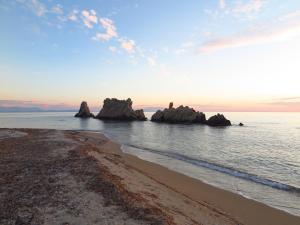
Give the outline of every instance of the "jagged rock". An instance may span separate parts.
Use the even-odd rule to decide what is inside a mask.
[[[164,115],[163,111],[159,110],[157,112],[152,115],[151,120],[152,121],[159,122],[163,122],[164,118],[163,119]]]
[[[231,126],[231,124],[230,120],[226,119],[224,115],[218,113],[218,114],[211,117],[207,120],[207,125],[214,126]]]
[[[83,101],[80,106],[79,112],[74,116],[76,117],[80,117],[85,118],[94,117],[94,114],[91,113],[87,104],[87,102]]]
[[[96,117],[96,118],[106,120],[129,120],[127,121],[134,120],[146,120],[143,110],[138,110],[134,111],[132,108],[132,102],[130,98],[126,100],[119,100],[115,98],[109,99],[111,98],[106,98],[104,101],[103,107],[99,113]]]
[[[178,123],[202,123],[204,124],[206,122],[206,118],[204,113],[195,111],[194,109],[187,106],[182,106],[182,105],[177,108],[173,108],[173,104],[171,102],[168,109],[164,109],[163,111],[159,110],[152,116],[151,121],[159,122]]]
[[[148,119],[145,117],[143,109],[138,109],[140,110],[136,110],[134,111],[137,117],[137,119],[143,121],[144,119],[144,121]]]

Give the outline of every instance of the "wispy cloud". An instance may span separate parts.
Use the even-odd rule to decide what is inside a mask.
[[[47,6],[38,0],[16,0],[16,1],[32,11],[38,16],[40,17],[46,14],[56,14],[55,17],[45,16],[43,17],[43,21],[50,26],[55,26],[58,28],[62,28],[65,23],[72,22],[81,23],[91,31],[86,33],[90,35],[92,40],[106,42],[113,41],[117,42],[120,46],[107,46],[108,50],[115,53],[121,53],[125,51],[127,53],[131,56],[135,55],[135,62],[137,62],[141,59],[150,66],[155,65],[155,61],[153,57],[149,57],[152,53],[147,54],[146,51],[140,51],[141,47],[137,45],[136,41],[131,38],[122,35],[117,33],[117,27],[112,19],[107,17],[102,17],[97,13],[95,9],[81,9],[75,8],[67,10],[63,8],[63,6],[59,4],[51,4],[51,0]],[[52,20],[52,19],[56,18],[56,21]]]
[[[221,49],[237,47],[246,46],[254,44],[268,43],[270,42],[287,40],[293,37],[300,36],[300,20],[294,18],[293,16],[292,19],[286,19],[283,21],[284,16],[277,18],[273,23],[257,25],[256,28],[250,28],[245,31],[231,36],[225,37],[209,40],[200,46],[199,51],[201,53],[213,52]]]
[[[300,96],[290,96],[292,97],[287,97],[271,99],[270,101],[260,103],[259,105],[263,105],[263,108],[268,110],[265,111],[277,111],[296,112],[300,112]]]
[[[34,13],[38,16],[40,17],[50,13],[61,15],[64,13],[62,5],[58,4],[48,8],[47,7],[45,4],[38,0],[16,0],[16,2],[23,5]]]
[[[291,12],[290,12],[281,16],[280,16],[278,20],[280,21],[284,21],[294,19],[300,19],[300,10],[295,11]]]
[[[129,53],[133,53],[135,50],[135,41],[131,39],[119,39],[121,47],[122,48]]]
[[[112,38],[112,37],[116,37],[118,36],[117,33],[116,28],[113,21],[110,19],[106,18],[102,18],[99,20],[102,26],[106,31],[106,40],[108,40]]]
[[[278,98],[274,99],[275,103],[277,101],[300,101],[300,96],[292,96],[292,97]]]
[[[32,0],[30,5],[30,1],[28,1],[29,3],[29,5],[35,13],[39,16],[41,16],[45,14],[46,13],[46,9],[45,5],[40,2],[37,0]]]
[[[73,11],[69,14],[68,19],[72,21],[77,21],[78,19],[78,12],[79,14],[78,10],[71,10]]]
[[[117,52],[117,48],[114,46],[109,46],[109,50],[114,53]]]
[[[225,0],[219,0],[219,5],[220,9],[224,9],[226,7],[226,3]]]
[[[257,18],[256,16],[264,9],[268,2],[268,0],[249,0],[243,1],[239,0],[231,1],[219,0],[218,5],[218,7],[214,9],[207,9],[209,8],[204,9],[204,13],[210,16],[214,19],[220,19],[228,16],[233,17],[244,20],[247,20]]]
[[[298,107],[296,108],[300,109],[300,101],[290,101],[292,102],[288,101],[277,101],[275,102],[264,103],[270,105],[283,106],[287,106]]]
[[[93,10],[84,10],[81,12],[82,16],[82,18],[84,25],[91,29],[92,27],[93,29],[93,25],[98,23],[98,19],[96,13],[96,11],[92,9]]]
[[[266,3],[266,1],[264,0],[251,0],[247,2],[246,3],[236,2],[233,8],[232,7],[232,12],[236,14],[249,14],[259,12],[263,7]]]
[[[56,4],[58,5],[53,6],[51,10],[53,13],[59,14],[63,14],[63,9],[61,5],[60,4]]]
[[[182,43],[180,47],[174,50],[175,55],[180,55],[187,52],[193,48],[195,44],[193,41],[190,41]]]
[[[94,40],[109,41],[110,39],[118,36],[116,27],[115,27],[114,23],[111,19],[105,18],[100,18],[99,21],[101,25],[105,30],[105,33],[97,33],[93,38]]]
[[[46,6],[38,0],[17,0],[17,2],[22,4],[26,7],[32,11],[38,16],[39,16],[39,17],[44,15],[47,11]]]
[[[297,100],[293,100],[291,101],[289,100],[273,101],[265,103],[261,103],[267,108],[271,108],[270,112],[271,111],[283,111],[296,112],[300,112],[300,103],[299,98],[297,102]]]
[[[76,107],[63,103],[46,103],[38,101],[33,101],[15,100],[0,100],[0,107],[6,108],[13,107],[32,108],[32,107],[37,108],[39,108],[43,110],[60,110],[73,109]]]

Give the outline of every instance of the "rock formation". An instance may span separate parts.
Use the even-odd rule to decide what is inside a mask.
[[[140,110],[136,110],[134,111],[136,115],[138,120],[144,121],[148,119],[145,117],[143,109],[138,109]]]
[[[84,118],[94,117],[94,114],[91,113],[87,104],[87,102],[83,101],[80,106],[79,112],[75,115],[75,117],[79,117]]]
[[[245,125],[241,122],[240,121],[239,126],[243,126]]]
[[[164,120],[163,115],[164,117],[164,112],[160,110],[157,111],[157,112],[152,115],[151,120],[152,121],[159,122],[163,122]]]
[[[182,106],[182,105],[177,108],[173,108],[173,103],[171,102],[168,109],[164,109],[163,111],[159,110],[152,116],[151,121],[159,122],[178,123],[200,123],[205,124],[206,120],[205,114],[204,113],[195,111],[194,109],[187,106]]]
[[[96,118],[106,120],[123,120],[127,121],[136,120],[146,120],[146,118],[142,109],[134,111],[132,108],[132,102],[130,98],[126,100],[119,100],[115,98],[109,99],[111,98],[106,98],[104,101],[103,107],[99,113],[96,117]]]
[[[231,126],[231,124],[230,120],[226,119],[224,115],[218,113],[218,114],[211,117],[207,120],[207,125],[212,126]]]

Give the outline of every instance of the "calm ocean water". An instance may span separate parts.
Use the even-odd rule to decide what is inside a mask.
[[[141,158],[161,164],[171,169],[201,180],[213,185],[242,195],[288,212],[300,216],[300,113],[224,113],[234,124],[242,122],[246,125],[241,127],[235,125],[225,128],[215,128],[202,125],[189,125],[161,124],[148,121],[144,122],[105,122],[94,119],[79,119],[73,117],[74,113],[59,112],[61,113],[0,113],[0,128],[47,128],[73,130],[89,130],[102,132],[114,140],[122,144],[122,149],[126,152],[136,155]],[[152,113],[146,113],[149,119]],[[214,113],[205,113],[208,117]]]

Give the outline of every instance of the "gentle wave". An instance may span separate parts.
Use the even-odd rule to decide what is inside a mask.
[[[286,184],[271,180],[271,179],[260,177],[256,175],[241,171],[238,170],[230,167],[228,167],[214,163],[205,161],[206,160],[197,159],[184,155],[177,153],[167,151],[163,151],[142,147],[137,146],[130,144],[126,144],[127,146],[141,150],[148,151],[157,154],[161,155],[178,160],[179,160],[198,166],[213,170],[233,176],[260,184],[268,186],[276,189],[293,192],[300,193],[300,188],[296,187]]]

